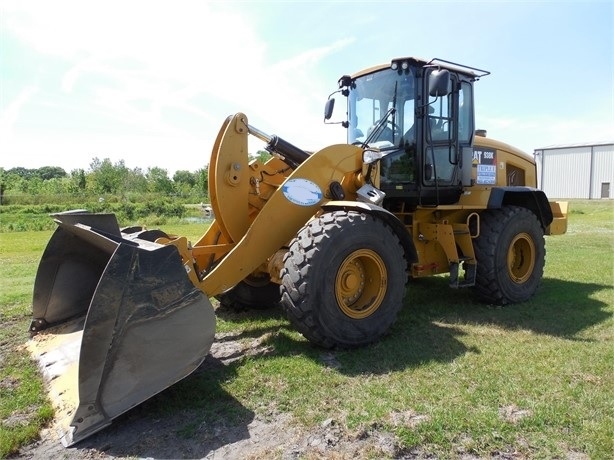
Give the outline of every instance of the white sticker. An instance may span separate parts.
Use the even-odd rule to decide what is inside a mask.
[[[322,200],[323,194],[319,186],[310,180],[297,178],[288,180],[282,187],[282,191],[285,197],[291,202],[300,206],[312,206],[318,203]]]

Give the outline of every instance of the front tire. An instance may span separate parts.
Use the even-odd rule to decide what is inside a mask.
[[[322,215],[307,223],[292,242],[284,260],[285,267],[282,271],[281,304],[290,320],[301,333],[314,344],[327,348],[338,347],[345,348],[361,346],[377,340],[387,332],[394,322],[403,302],[407,277],[404,252],[398,238],[391,228],[382,221],[371,215],[352,211],[336,211]]]
[[[489,303],[501,305],[526,301],[534,295],[542,277],[545,263],[545,251],[544,232],[535,214],[526,208],[514,206],[507,206],[500,209],[486,211],[481,215],[480,236],[476,239],[475,250],[477,263],[476,282],[476,289],[480,298]]]

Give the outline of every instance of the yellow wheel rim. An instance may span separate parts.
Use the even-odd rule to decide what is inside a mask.
[[[507,261],[508,272],[512,280],[519,284],[526,282],[532,274],[535,266],[535,259],[536,255],[534,242],[530,235],[526,233],[519,233],[512,241],[508,250]]]
[[[380,306],[385,296],[387,285],[387,271],[382,259],[377,253],[369,249],[363,249],[354,252],[345,259],[338,270],[335,282],[335,292],[337,303],[344,314],[353,319],[363,319],[374,313]]]

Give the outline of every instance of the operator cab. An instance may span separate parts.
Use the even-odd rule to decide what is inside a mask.
[[[436,59],[427,62],[414,58],[394,59],[389,65],[372,68],[352,76],[344,76],[339,81],[339,92],[347,98],[347,121],[340,123],[348,129],[348,143],[378,149],[382,156],[379,166],[379,175],[373,178],[374,185],[386,193],[385,207],[399,203],[411,208],[455,203],[459,200],[463,186],[471,185],[471,166],[474,129],[473,82],[488,72]],[[331,118],[334,100],[329,97],[325,111],[325,121]]]

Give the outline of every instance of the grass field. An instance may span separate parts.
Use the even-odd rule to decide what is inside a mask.
[[[446,459],[468,454],[487,458],[499,450],[530,458],[566,458],[578,455],[593,459],[612,458],[614,434],[614,209],[612,201],[575,201],[570,204],[569,231],[563,236],[546,237],[547,258],[544,278],[536,296],[528,303],[502,308],[476,303],[470,290],[450,290],[443,275],[410,283],[403,311],[389,335],[374,345],[356,350],[330,353],[313,347],[294,330],[279,311],[219,315],[218,331],[239,335],[245,341],[261,340],[268,350],[266,354],[245,357],[213,371],[190,376],[144,404],[154,413],[198,408],[198,415],[176,429],[187,437],[203,421],[230,410],[240,418],[245,409],[258,413],[289,412],[306,426],[314,426],[331,417],[351,431],[375,428],[394,433],[406,449],[414,447]],[[0,316],[3,326],[0,332],[0,458],[36,438],[38,432],[52,417],[38,373],[21,347],[27,339],[32,289],[37,264],[51,232],[0,233]],[[202,223],[164,227],[168,231],[196,239],[203,232]]]

